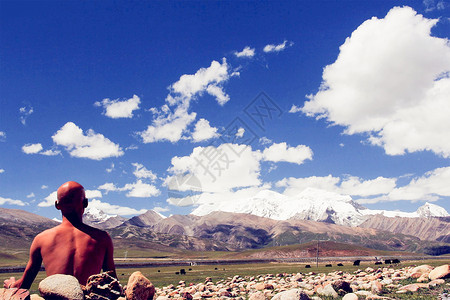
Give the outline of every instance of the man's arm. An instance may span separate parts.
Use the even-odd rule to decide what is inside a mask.
[[[113,277],[117,278],[114,261],[113,256],[114,250],[112,240],[110,236],[106,232],[105,244],[106,242],[106,249],[102,268],[104,272],[109,271],[113,271]]]
[[[33,242],[30,248],[30,257],[24,272],[23,277],[16,281],[14,277],[4,281],[4,288],[20,288],[29,289],[35,278],[40,269],[42,262],[42,258],[40,250],[40,245],[37,236],[33,241]]]

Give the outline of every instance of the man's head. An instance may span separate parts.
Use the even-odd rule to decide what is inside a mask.
[[[74,212],[79,211],[83,213],[88,204],[88,200],[85,196],[85,192],[83,186],[78,183],[73,181],[69,181],[60,186],[57,191],[57,201],[55,201],[55,206],[58,210],[62,210],[62,213],[65,214],[65,212]]]

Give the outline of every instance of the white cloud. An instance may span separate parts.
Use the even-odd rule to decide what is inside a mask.
[[[47,156],[55,156],[60,154],[61,152],[58,150],[52,150],[51,149],[44,151],[39,153],[39,154]]]
[[[112,142],[101,134],[97,134],[91,129],[87,130],[85,135],[80,127],[71,122],[68,122],[52,136],[53,141],[58,145],[64,146],[72,157],[87,158],[95,160],[99,160],[110,157],[118,157],[123,155],[124,153],[119,145]]]
[[[44,149],[40,143],[35,143],[37,144],[27,144],[23,146],[22,147],[22,151],[27,154],[36,154],[40,152],[40,151]]]
[[[4,169],[0,169],[0,174],[5,172],[5,170]]]
[[[153,196],[157,196],[161,193],[160,192],[155,186],[142,182],[142,180],[137,180],[137,182],[131,184],[127,184],[121,189],[125,190],[129,190],[129,192],[125,195],[128,197],[148,198]]]
[[[97,190],[85,190],[85,196],[90,199],[91,198],[102,198],[102,194],[101,191]]]
[[[291,109],[287,112],[292,113],[297,113],[302,111],[302,108],[295,105],[292,105]]]
[[[137,180],[135,183],[131,183],[127,184],[123,187],[120,188],[115,186],[115,184],[111,183],[106,183],[98,187],[98,189],[104,190],[108,193],[113,191],[116,192],[129,191],[126,195],[127,197],[148,198],[153,196],[157,196],[160,194],[160,190],[159,190],[153,185],[145,183],[141,180]]]
[[[148,126],[146,130],[137,133],[142,139],[144,143],[149,143],[161,141],[169,141],[173,143],[183,139],[189,139],[183,134],[189,134],[188,127],[196,120],[196,112],[189,112],[191,101],[204,94],[207,93],[214,97],[220,105],[224,105],[230,99],[223,89],[223,85],[230,77],[238,75],[230,70],[225,58],[222,62],[212,61],[211,65],[207,68],[201,68],[194,74],[186,74],[181,76],[178,81],[172,84],[169,88],[170,93],[166,98],[167,104],[163,105],[160,109],[153,108],[151,110],[156,116],[151,125]]]
[[[447,5],[446,4],[443,0],[424,0],[423,3],[425,7],[425,11],[428,12],[434,11],[435,10],[441,10],[445,9]]]
[[[19,200],[15,200],[13,199],[0,197],[0,205],[4,205],[7,204],[11,205],[24,206],[26,205],[23,201]]]
[[[238,52],[237,51],[234,53],[236,57],[253,57],[255,54],[255,49],[250,47],[246,46],[242,51]]]
[[[34,198],[35,196],[35,195],[33,192],[31,193],[25,197],[29,198]]]
[[[266,137],[262,137],[259,139],[259,143],[262,145],[266,145],[274,143],[273,142],[272,140]]]
[[[156,173],[155,175],[152,171],[145,168],[144,165],[137,163],[132,163],[132,164],[135,168],[134,172],[132,173],[138,178],[147,178],[151,180],[151,181],[155,181],[157,178]]]
[[[173,157],[171,162],[173,166],[168,170],[175,176],[169,176],[166,180],[166,184],[173,181],[176,176],[181,176],[185,174],[189,174],[195,177],[201,186],[201,189],[205,192],[222,192],[241,187],[256,186],[261,183],[259,178],[261,154],[259,151],[252,151],[251,146],[231,144],[223,144],[217,147],[212,146],[204,147],[196,147],[189,156],[179,157]],[[174,189],[174,187],[169,188]]]
[[[133,111],[137,110],[139,109],[140,99],[137,95],[133,95],[133,97],[127,100],[121,101],[119,99],[111,100],[108,98],[104,99],[100,102],[95,102],[95,106],[103,106],[104,110],[103,114],[106,116],[114,119],[119,118],[133,118]]]
[[[439,199],[442,197],[450,197],[450,187],[448,183],[450,182],[450,167],[443,167],[427,172],[422,177],[413,178],[407,185],[393,189],[389,194],[375,199],[365,199],[361,200],[361,203],[370,203],[386,201],[397,201],[401,200],[412,201],[434,201]]]
[[[57,191],[54,191],[45,198],[44,199],[46,200],[41,202],[37,205],[40,207],[49,207],[54,206],[55,202],[56,200],[57,202]]]
[[[241,127],[237,130],[237,131],[235,135],[236,137],[241,138],[243,137],[245,133],[245,129]]]
[[[89,202],[88,206],[94,208],[96,208],[106,213],[106,214],[115,215],[120,215],[124,216],[131,215],[137,215],[145,213],[147,210],[145,209],[137,210],[133,208],[116,205],[114,205],[95,199],[93,200],[89,200]]]
[[[209,121],[205,119],[202,118],[197,122],[195,126],[194,131],[192,134],[192,138],[194,142],[199,142],[208,140],[212,138],[218,137],[219,135],[217,132],[217,128],[213,127],[211,127]]]
[[[167,207],[154,207],[153,210],[159,213],[170,211],[171,210]]]
[[[264,149],[263,153],[263,157],[265,161],[280,162],[286,162],[295,163],[300,165],[306,160],[312,160],[313,154],[312,150],[308,147],[304,145],[299,145],[295,147],[290,147],[284,142],[282,143],[276,143],[272,144],[269,148]]]
[[[1,142],[5,141],[6,137],[6,133],[2,131],[0,131],[0,142]]]
[[[29,116],[34,112],[33,107],[32,107],[28,105],[27,106],[21,107],[19,110],[20,116],[20,120],[23,125],[26,125],[26,121]]]
[[[115,168],[115,164],[113,163],[111,163],[110,168],[107,168],[106,171],[107,173],[111,173],[114,169]]]
[[[276,45],[272,44],[269,44],[264,47],[263,51],[267,53],[274,52],[279,52],[285,50],[286,47],[289,47],[293,45],[293,42],[289,42],[286,40],[284,40],[284,42],[280,44]]]
[[[43,185],[42,184],[41,189],[48,189],[48,186],[47,185]]]
[[[377,177],[376,179],[366,180],[353,176],[348,176],[344,178],[334,177],[331,175],[320,177],[314,176],[302,178],[285,178],[277,182],[276,186],[285,188],[283,194],[290,196],[294,196],[300,193],[309,187],[346,195],[362,197],[373,196],[390,193],[396,186],[396,178]]]
[[[317,94],[308,96],[309,100],[303,105],[302,112],[308,115],[326,119],[333,124],[344,126],[346,134],[368,133],[370,143],[384,148],[388,155],[403,155],[406,151],[411,152],[428,150],[444,157],[450,157],[450,140],[448,136],[450,125],[450,103],[447,98],[450,93],[450,47],[448,40],[431,36],[431,28],[439,21],[424,18],[409,7],[396,7],[391,9],[384,19],[373,18],[366,21],[356,29],[340,48],[340,53],[336,61],[324,69],[322,86]]]

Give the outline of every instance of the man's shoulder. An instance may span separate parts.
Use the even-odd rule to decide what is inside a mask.
[[[85,229],[91,234],[94,235],[99,238],[110,239],[110,238],[109,234],[105,231],[91,226],[86,224],[83,225],[85,225]]]

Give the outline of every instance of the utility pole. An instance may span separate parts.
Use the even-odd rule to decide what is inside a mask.
[[[316,262],[316,267],[318,268],[319,253],[319,239],[317,239],[317,247]]]

